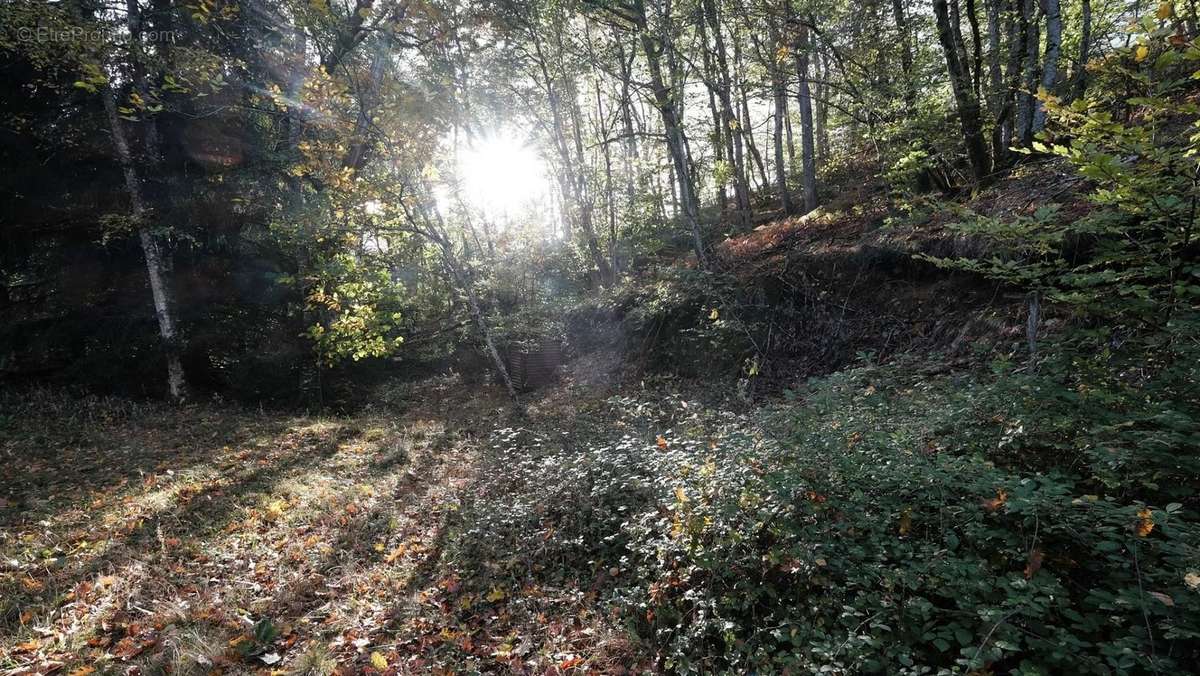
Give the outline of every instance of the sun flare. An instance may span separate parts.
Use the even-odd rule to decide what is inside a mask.
[[[544,201],[548,193],[545,165],[536,150],[513,133],[499,133],[478,139],[459,154],[458,163],[465,200],[491,217],[509,216],[521,210],[532,208]]]

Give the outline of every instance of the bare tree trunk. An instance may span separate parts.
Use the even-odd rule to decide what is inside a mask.
[[[1036,90],[1038,82],[1038,57],[1040,44],[1039,19],[1036,9],[1035,0],[1021,0],[1021,25],[1024,36],[1024,43],[1025,50],[1024,59],[1023,90],[1017,96],[1016,130],[1014,135],[1023,145],[1027,146],[1032,142],[1033,121],[1035,102],[1033,94]]]
[[[623,146],[623,160],[625,164],[625,188],[627,196],[627,206],[631,214],[636,202],[635,182],[645,189],[638,166],[640,160],[633,122],[631,89],[632,73],[632,62],[637,52],[631,51],[627,59],[624,47],[618,34],[616,42],[621,70],[621,119],[625,138]]]
[[[458,258],[454,252],[452,243],[442,233],[437,240],[446,267],[455,282],[467,300],[469,313],[484,343],[485,351],[491,359],[515,407],[520,408],[519,397],[504,360],[497,349],[491,329],[484,316],[475,290],[470,272]]]
[[[786,146],[786,150],[789,163],[789,167],[794,162],[796,155],[793,133],[793,129],[790,111],[787,111],[784,122],[785,126]]]
[[[567,79],[564,84],[571,107],[574,156],[571,142],[568,138],[563,113],[563,100],[556,78],[551,74],[546,53],[543,49],[540,37],[535,28],[533,35],[537,66],[547,98],[556,150],[561,164],[559,175],[565,204],[571,214],[575,226],[579,228],[589,255],[601,278],[606,283],[611,277],[611,269],[600,248],[592,217],[592,205],[587,194],[586,163],[579,129],[577,105],[573,81]]]
[[[785,131],[787,120],[787,101],[786,82],[777,58],[771,53],[770,57],[770,71],[774,104],[774,122],[773,145],[776,181],[776,188],[779,194],[781,208],[784,214],[790,214],[794,209],[788,187],[787,170],[785,159]],[[771,43],[773,48],[777,49],[782,45],[776,23],[771,18]]]
[[[894,21],[901,41],[900,55],[902,72],[904,79],[904,101],[907,110],[912,110],[916,100],[916,89],[914,79],[912,46],[903,5],[903,0],[892,0],[892,8]]]
[[[972,78],[974,94],[977,100],[982,99],[982,70],[983,66],[982,47],[982,40],[976,7],[975,0],[965,0],[967,17],[971,29],[972,43]]]
[[[996,167],[1002,167],[1007,163],[1008,143],[1007,129],[1008,97],[1005,87],[1003,67],[1003,58],[1001,42],[1002,24],[1006,14],[1009,0],[985,0],[988,32],[988,60],[989,82],[987,102],[994,124],[992,132],[992,148],[993,162]]]
[[[704,17],[713,34],[716,58],[715,86],[721,107],[722,118],[719,132],[725,140],[727,156],[732,163],[737,211],[737,222],[745,226],[749,219],[749,190],[747,184],[747,174],[744,157],[743,138],[740,127],[745,121],[739,121],[733,107],[732,98],[732,89],[727,52],[715,0],[700,0]],[[703,49],[707,52],[708,47],[704,44]]]
[[[612,163],[612,154],[608,142],[601,143],[604,163],[605,179],[604,191],[609,223],[609,257],[611,277],[609,283],[615,283],[619,277],[618,262],[618,240],[617,213]],[[606,118],[599,76],[594,81],[596,104],[596,127],[598,136],[606,140],[610,130],[604,126]]]
[[[708,47],[707,30],[707,19],[703,16],[704,12],[703,5],[698,5],[697,10],[700,15],[697,22],[699,38],[703,46],[701,50],[703,70],[711,119],[713,127],[711,137],[715,165],[719,166],[725,163],[727,155],[726,150],[728,144],[728,157],[732,158],[732,141],[730,137],[732,133],[717,102],[717,91],[719,84],[712,61],[711,51]],[[725,181],[717,180],[715,188],[716,198],[722,218],[726,217],[729,207],[727,185]]]
[[[1024,41],[1026,36],[1021,19],[1019,6],[1025,0],[1002,0],[1008,51],[1005,69],[1002,105],[994,133],[993,145],[997,148],[996,165],[1004,167],[1010,166],[1012,159],[1011,148],[1019,132],[1017,122],[1018,90],[1020,86],[1023,55],[1025,51]]]
[[[1086,92],[1087,84],[1087,64],[1090,57],[1089,51],[1091,39],[1092,13],[1090,0],[1081,0],[1081,30],[1079,59],[1071,99],[1082,98]]]
[[[988,108],[994,120],[999,120],[1002,105],[1003,87],[1003,78],[1001,44],[1001,14],[1005,0],[985,0],[985,5],[987,24],[988,46],[987,58],[988,64],[989,84],[987,98]]]
[[[148,213],[137,169],[116,107],[115,92],[106,87],[101,93],[117,157],[122,169],[127,191],[129,195],[132,219],[137,224],[139,237],[145,260],[157,320],[167,363],[167,388],[171,399],[177,402],[183,401],[187,395],[187,386],[180,357],[180,338],[174,314],[174,302],[173,293],[165,271],[166,266],[160,245],[146,222]]]
[[[698,203],[696,199],[689,164],[689,158],[675,100],[664,80],[660,61],[661,49],[649,31],[642,1],[637,0],[636,5],[640,11],[637,17],[637,27],[640,43],[647,61],[654,104],[662,120],[668,148],[680,192],[679,199],[685,223],[691,232],[694,250],[700,267],[707,267],[707,261],[700,229]]]
[[[820,166],[825,166],[830,156],[828,126],[828,120],[829,106],[827,102],[828,95],[829,67],[829,58],[823,49],[816,49],[814,53],[817,69],[817,73],[820,83],[815,88],[814,99],[814,117],[816,156],[816,163]]]
[[[983,180],[990,171],[990,162],[983,136],[979,102],[975,97],[970,81],[970,75],[959,58],[963,51],[960,36],[956,38],[950,19],[947,0],[932,0],[937,23],[938,35],[944,53],[969,160],[976,179]]]
[[[803,206],[806,213],[816,208],[817,202],[815,166],[813,117],[809,77],[809,55],[810,43],[808,26],[802,23],[799,26],[794,46],[796,65],[799,81],[798,102],[801,120],[802,183]]]
[[[766,167],[753,136],[753,124],[748,103],[748,90],[743,81],[739,86],[740,98],[742,113],[742,123],[739,127],[739,134],[744,140],[748,152],[753,162],[753,166],[759,170],[760,186],[765,188],[769,183]],[[735,61],[738,73],[743,72],[740,55],[740,49],[735,49]],[[747,201],[747,209],[750,210],[749,195]],[[748,169],[747,173],[752,178],[753,172]]]
[[[1062,22],[1059,0],[1042,0],[1042,9],[1046,19],[1046,48],[1043,58],[1041,81],[1041,89],[1049,94],[1053,92],[1056,84],[1058,62],[1061,49],[1062,33]],[[1030,133],[1038,133],[1044,128],[1047,116],[1045,105],[1041,100],[1036,100]]]

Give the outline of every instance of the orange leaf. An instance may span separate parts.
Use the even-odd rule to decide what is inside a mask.
[[[16,645],[14,651],[17,652],[31,652],[35,651],[39,648],[40,644],[38,639],[34,638],[27,641]]]
[[[656,439],[656,444],[660,450],[666,450],[668,447],[668,443],[666,439],[662,435],[658,435]]]
[[[1003,488],[998,488],[996,492],[996,498],[983,501],[982,505],[984,509],[990,512],[993,512],[997,510],[1007,502],[1007,493]]]
[[[391,552],[388,555],[385,559],[386,563],[390,564],[394,562],[405,555],[407,548],[406,544],[402,543]]]
[[[1147,537],[1153,530],[1155,525],[1152,513],[1149,509],[1143,508],[1137,512],[1139,520],[1136,526],[1136,532],[1139,537]]]

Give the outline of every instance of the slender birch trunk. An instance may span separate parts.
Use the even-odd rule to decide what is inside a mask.
[[[107,87],[101,92],[117,157],[122,170],[130,201],[131,217],[137,225],[140,242],[145,260],[157,320],[167,363],[167,387],[171,400],[182,402],[187,396],[187,387],[180,356],[180,338],[175,317],[173,292],[166,274],[166,265],[160,244],[150,229],[147,221],[148,213],[139,175],[117,110],[114,91]]]

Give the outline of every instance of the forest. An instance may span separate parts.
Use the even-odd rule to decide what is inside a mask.
[[[0,674],[637,674],[1200,675],[1200,11],[1191,0],[6,0],[0,1]]]

